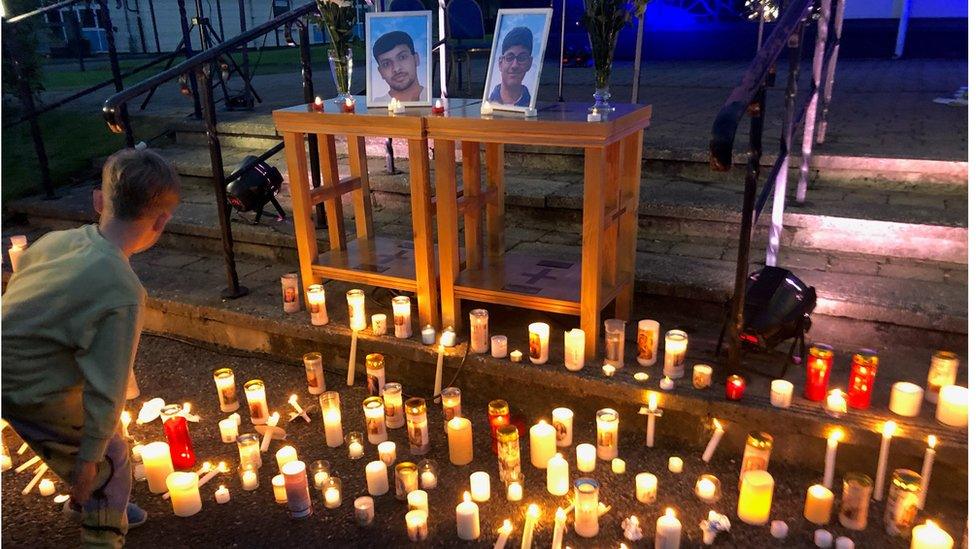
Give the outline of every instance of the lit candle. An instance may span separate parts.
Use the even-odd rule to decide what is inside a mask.
[[[280,277],[282,295],[283,311],[288,314],[296,313],[300,310],[301,306],[300,302],[298,298],[299,292],[299,281],[297,273],[286,273]]]
[[[282,447],[276,452],[275,456],[279,472],[286,463],[297,460],[297,451],[293,446],[287,445]]]
[[[720,497],[720,481],[714,475],[704,474],[697,479],[695,486],[695,494],[700,500],[706,503],[715,503]]]
[[[388,466],[392,466],[396,459],[396,442],[388,440],[380,443],[377,447],[379,459]]]
[[[523,481],[524,477],[520,474],[517,479],[508,479],[506,486],[506,497],[507,501],[516,502],[522,500],[524,495]]]
[[[912,539],[910,549],[952,549],[954,542],[953,538],[936,524],[930,520],[926,520],[926,522],[913,528],[912,533]]]
[[[202,504],[198,486],[198,479],[196,473],[188,472],[171,472],[166,479],[166,484],[168,492],[171,496],[171,501],[174,514],[180,517],[186,517],[194,515],[201,510]]]
[[[409,510],[421,510],[429,513],[428,493],[423,490],[413,490],[407,494],[407,502]]]
[[[406,109],[401,100],[397,99],[396,98],[396,102],[394,110],[394,114],[402,114],[406,112]]]
[[[310,418],[302,407],[298,404],[298,398],[296,394],[293,394],[289,397],[288,402],[296,412],[296,416],[292,416],[292,420],[296,417],[302,417],[308,423],[312,422]]]
[[[919,414],[924,396],[924,391],[921,387],[913,383],[901,381],[903,382],[897,382],[892,385],[890,396],[889,409],[896,414],[907,417],[915,417]]]
[[[150,492],[160,494],[167,491],[166,478],[174,471],[168,443],[163,442],[152,442],[143,446],[142,455],[142,459],[145,466],[147,482]]]
[[[655,436],[655,426],[656,418],[660,413],[658,407],[659,394],[653,391],[648,391],[648,403],[646,411],[647,415],[647,419],[645,445],[649,448],[654,446]]]
[[[497,453],[497,432],[500,428],[509,424],[510,420],[510,411],[507,401],[500,399],[489,401],[487,412],[491,436],[491,447],[493,452]]]
[[[285,488],[287,496],[287,504],[292,518],[301,518],[312,514],[311,499],[308,486],[308,481],[306,471],[306,464],[302,461],[297,460],[285,464],[282,468],[282,473],[285,479]]]
[[[547,468],[548,462],[556,452],[556,431],[554,427],[544,421],[541,421],[530,428],[530,450],[531,462],[534,467],[541,469]]]
[[[681,457],[673,456],[669,457],[668,464],[668,468],[670,472],[675,474],[679,474],[683,472],[683,461]]]
[[[189,432],[185,408],[177,404],[172,404],[164,407],[160,413],[174,468],[186,469],[191,467],[196,463],[196,458]]]
[[[640,365],[645,367],[655,365],[657,358],[657,353],[660,324],[656,321],[648,319],[643,319],[638,322],[637,333],[637,360]]]
[[[930,368],[927,378],[927,389],[925,395],[925,399],[933,404],[937,403],[939,393],[942,387],[955,384],[959,361],[958,355],[948,351],[937,351],[931,358]]]
[[[872,498],[876,501],[881,501],[886,475],[886,471],[890,445],[891,439],[897,429],[897,424],[893,421],[886,421],[883,427],[881,443],[875,478],[875,485]]]
[[[637,502],[648,504],[656,502],[657,487],[658,483],[657,478],[654,474],[647,472],[642,472],[635,475],[635,491]]]
[[[342,111],[345,113],[355,113],[355,101],[350,97],[346,97],[342,105]]]
[[[15,235],[10,238],[11,242],[11,246],[8,251],[12,271],[16,273],[19,269],[19,262],[22,254],[25,250],[27,246],[27,237],[24,235]]]
[[[929,435],[927,440],[928,446],[925,452],[921,476],[922,477],[917,507],[920,510],[924,509],[935,456],[935,447],[938,439],[933,435]]]
[[[372,496],[378,496],[386,494],[389,490],[389,483],[387,465],[382,461],[376,460],[368,463],[365,467],[366,480],[368,493]]]
[[[396,338],[404,339],[412,337],[411,304],[409,296],[401,296],[392,297],[392,304],[394,319],[394,334]]]
[[[508,356],[507,336],[501,335],[496,335],[491,337],[491,357],[498,359],[502,359]]]
[[[438,481],[438,477],[434,461],[424,459],[421,461],[418,467],[420,471],[420,489],[429,490],[436,488]]]
[[[338,477],[330,476],[326,481],[323,488],[322,493],[324,503],[327,509],[335,509],[341,507],[342,495],[342,488],[341,481]]]
[[[617,368],[623,367],[624,363],[625,331],[625,321],[618,319],[608,319],[604,321],[605,343],[605,362]]]
[[[704,364],[697,364],[693,366],[693,375],[692,380],[694,389],[704,389],[711,386],[712,374],[713,370],[711,366]]]
[[[569,490],[569,467],[568,463],[563,457],[561,453],[556,453],[553,457],[548,460],[547,469],[547,489],[550,494],[558,496],[566,495]]]
[[[478,539],[480,536],[480,526],[479,509],[477,504],[471,500],[471,494],[464,491],[464,500],[456,506],[456,522],[457,534],[460,539],[469,541]]]
[[[560,407],[552,410],[552,420],[556,433],[556,443],[557,447],[568,447],[572,445],[573,433],[573,421],[574,413],[570,408]]]
[[[843,436],[843,432],[839,429],[833,429],[827,440],[824,475],[822,484],[829,488],[832,486],[838,444]]]
[[[42,463],[35,471],[34,475],[27,485],[22,491],[22,495],[26,495],[32,491],[34,487],[40,480],[47,471],[48,471],[49,467],[46,463]]]
[[[824,403],[825,410],[829,416],[836,418],[846,414],[848,405],[848,397],[844,392],[839,389],[831,389],[828,393]]]
[[[568,331],[564,332],[564,365],[567,370],[572,371],[579,371],[584,367],[585,361],[585,332],[581,329],[575,328]]]
[[[617,368],[611,364],[604,364],[602,367],[602,371],[606,377],[612,377],[615,373]]]
[[[326,390],[326,384],[323,369],[323,362],[321,353],[317,352],[311,352],[303,355],[303,362],[305,370],[307,386],[308,392],[313,395],[318,395],[322,393]],[[305,412],[295,404],[297,413],[303,414]]]
[[[432,109],[432,114],[444,114],[445,108],[441,100],[442,99],[437,99]]]
[[[405,404],[405,411],[407,426],[407,432],[411,455],[424,455],[429,451],[430,447],[428,423],[426,409],[426,403],[424,399],[419,397],[414,397],[407,400]]]
[[[535,526],[541,514],[541,509],[534,503],[529,505],[526,513],[521,542],[521,549],[531,549]]]
[[[497,454],[500,479],[504,482],[509,482],[521,478],[521,464],[520,445],[518,429],[513,425],[505,425],[498,429],[495,449]]]
[[[271,483],[276,504],[287,504],[287,493],[285,489],[285,479],[283,474],[279,474],[272,477]]]
[[[509,519],[505,519],[502,526],[498,530],[499,535],[494,544],[492,549],[504,549],[510,535],[513,530],[513,525]]]
[[[595,470],[596,456],[596,448],[590,444],[585,443],[577,445],[576,450],[576,455],[577,467],[580,472],[591,472]]]
[[[562,542],[565,531],[565,524],[567,516],[565,510],[561,507],[557,507],[555,512],[553,534],[551,549],[562,549]],[[500,549],[496,547],[495,549]]]
[[[449,457],[451,464],[459,466],[469,464],[473,459],[473,441],[471,421],[469,419],[461,417],[455,417],[448,422],[448,441]]]
[[[453,339],[453,331],[444,330],[441,335],[435,372],[433,396],[436,397],[440,395],[442,387],[443,367],[445,348],[449,346],[448,344],[451,339]]]
[[[816,402],[820,402],[825,398],[831,370],[834,358],[833,348],[828,345],[817,343],[810,348],[807,359],[806,372],[806,379],[804,395],[806,399]]]
[[[242,464],[240,470],[240,475],[242,487],[245,491],[252,491],[258,488],[258,478],[256,470],[250,464]]]
[[[238,434],[238,424],[233,418],[227,418],[222,420],[218,421],[219,430],[222,442],[227,443],[232,443],[236,441]]]
[[[745,379],[741,376],[737,375],[732,375],[727,378],[726,385],[726,397],[728,400],[737,401],[743,397],[746,385]]]
[[[447,433],[449,423],[453,418],[462,416],[461,403],[461,390],[456,387],[446,387],[440,393],[442,409],[442,413],[444,420],[444,429]]]
[[[714,430],[710,439],[702,455],[702,460],[707,463],[710,461],[721,439],[724,434],[724,430],[721,424],[718,420],[713,418]]]
[[[395,429],[405,426],[405,418],[402,395],[402,384],[391,382],[384,385],[383,390],[383,396],[385,411],[385,418],[387,429]]]
[[[753,470],[767,470],[773,445],[773,438],[769,433],[755,431],[748,434],[744,448],[740,469],[740,482],[742,476],[746,471]]]
[[[339,393],[334,391],[328,391],[319,395],[319,402],[322,413],[326,441],[327,447],[336,448],[342,446],[344,441],[341,419],[341,406]]]
[[[219,504],[224,504],[230,502],[230,493],[228,489],[224,485],[220,485],[218,489],[215,491],[214,496],[215,501]]]
[[[618,456],[618,438],[619,416],[615,410],[609,408],[605,408],[598,411],[596,415],[597,431],[597,455],[601,460],[609,461]]]
[[[470,482],[470,496],[477,502],[485,502],[489,500],[491,492],[490,477],[487,472],[479,471],[471,474],[469,478]]]
[[[410,510],[405,516],[408,539],[412,542],[417,542],[426,540],[428,535],[428,512],[420,510]]]
[[[489,352],[489,315],[487,310],[483,309],[474,309],[469,314],[470,336],[470,350],[475,353],[482,354]]]
[[[422,328],[421,335],[422,343],[426,345],[431,345],[435,343],[436,337],[436,332],[431,325],[426,325]]]
[[[917,515],[918,509],[917,505],[921,482],[921,476],[916,472],[906,469],[895,469],[892,474],[887,500],[883,514],[885,530],[888,535],[907,538]]]
[[[659,382],[659,387],[665,391],[669,391],[673,390],[675,385],[673,380],[665,375]]]
[[[274,429],[277,425],[280,419],[280,415],[276,410],[267,420],[267,428],[264,432],[261,445],[261,452],[267,452],[269,448],[273,435]]]
[[[584,538],[591,538],[596,536],[599,532],[600,505],[599,500],[600,483],[596,480],[591,478],[579,478],[574,483],[575,502],[573,507],[574,511],[574,529],[576,534]]]
[[[53,482],[49,479],[41,479],[38,485],[38,490],[39,494],[43,497],[49,497],[55,493],[55,486]]]
[[[354,514],[357,525],[364,527],[371,525],[375,517],[375,506],[373,498],[369,496],[360,496],[354,500]]]
[[[383,398],[376,396],[372,396],[363,401],[363,408],[367,437],[370,444],[378,444],[387,440],[387,432],[385,422],[385,412]]]
[[[770,402],[774,407],[787,409],[791,406],[794,386],[791,382],[783,379],[776,379],[771,382],[770,389]]]
[[[675,329],[667,332],[665,336],[665,359],[663,373],[667,378],[676,379],[683,377],[684,373],[684,362],[688,344],[688,335],[684,331]]]
[[[349,459],[356,460],[362,458],[364,453],[364,447],[361,433],[354,431],[346,435],[345,440],[347,447]]]
[[[865,409],[869,408],[879,361],[877,354],[874,350],[862,349],[853,355],[849,380],[848,395],[848,404],[854,409]]]
[[[510,361],[516,363],[520,363],[523,357],[523,353],[518,349],[511,351],[510,355]]]
[[[832,508],[834,500],[834,495],[832,491],[825,486],[818,484],[814,484],[808,489],[804,506],[803,516],[808,521],[817,525],[824,525],[830,522]]]
[[[239,460],[242,465],[249,464],[256,470],[262,466],[262,459],[260,449],[260,442],[257,433],[246,433],[237,437],[237,446],[239,454]]]
[[[326,482],[331,475],[331,467],[328,461],[322,460],[316,460],[312,465],[311,469],[312,471],[313,485],[316,490],[322,490]]]
[[[775,483],[773,477],[765,470],[752,470],[744,473],[741,478],[741,486],[737,509],[738,518],[749,525],[765,525],[769,518]]]
[[[860,531],[867,527],[870,502],[872,495],[872,478],[863,473],[849,472],[843,477],[843,491],[838,515],[839,521],[842,526],[851,530]]]
[[[622,474],[626,472],[626,463],[624,459],[618,458],[614,458],[611,462],[611,471],[615,474]]]
[[[943,424],[955,427],[966,427],[968,423],[968,388],[955,385],[946,385],[940,391],[936,411],[936,419]]]
[[[657,549],[679,549],[681,542],[681,522],[676,518],[673,508],[667,507],[664,514],[657,520],[654,547]]]
[[[535,322],[528,325],[529,339],[529,355],[530,361],[534,364],[543,364],[548,361],[550,328],[548,324],[540,322]]]
[[[235,411],[239,408],[239,402],[237,397],[234,373],[230,368],[221,368],[213,371],[213,377],[216,387],[218,399],[221,411],[227,413]]]
[[[321,97],[317,96],[316,96],[313,103],[313,109],[317,111],[324,111],[324,102]]]
[[[127,410],[122,410],[120,417],[120,422],[122,429],[122,436],[126,439],[130,438],[128,427],[132,421],[131,415]]]
[[[311,284],[308,287],[306,300],[312,326],[320,326],[328,324],[329,320],[326,303],[325,292],[323,285],[319,284]]]
[[[253,379],[244,384],[244,388],[246,399],[248,403],[251,420],[253,424],[258,425],[266,424],[269,416],[269,412],[266,398],[265,385],[263,381],[258,379]]]
[[[371,316],[371,328],[374,336],[382,336],[387,334],[387,315],[383,313],[377,313],[372,315]]]

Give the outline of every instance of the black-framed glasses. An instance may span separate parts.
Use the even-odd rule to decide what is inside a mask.
[[[525,64],[530,62],[532,58],[531,54],[524,53],[517,55],[510,53],[503,55],[499,58],[501,62],[504,62],[508,64],[511,64],[517,61],[520,64]]]

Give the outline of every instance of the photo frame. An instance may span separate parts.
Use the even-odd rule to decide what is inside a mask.
[[[490,103],[494,110],[524,112],[535,107],[553,10],[549,8],[527,8],[523,9],[502,9],[498,10],[491,52],[482,101]]]
[[[411,11],[407,12],[383,12],[366,14],[366,95],[367,107],[387,107],[392,97],[397,97],[404,106],[430,106],[432,102],[432,11]]]

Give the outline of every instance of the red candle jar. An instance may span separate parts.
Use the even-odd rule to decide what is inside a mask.
[[[510,411],[508,403],[504,400],[499,399],[488,402],[488,418],[490,427],[491,441],[491,447],[493,452],[497,454],[497,432],[499,428],[510,424]]]
[[[445,113],[445,108],[441,100],[439,98],[435,103],[431,110],[433,114],[437,115],[441,115]]]
[[[806,380],[804,394],[805,398],[811,401],[818,402],[822,401],[826,396],[827,388],[834,357],[833,348],[829,345],[817,343],[810,348],[807,359],[806,374]]]
[[[742,399],[746,386],[745,380],[742,376],[736,375],[732,375],[727,378],[726,385],[726,398],[729,400],[737,401]]]
[[[354,113],[356,109],[356,104],[354,99],[347,97],[341,104],[341,108],[342,112],[347,113]]]
[[[870,403],[879,361],[876,351],[868,349],[862,349],[853,355],[848,391],[848,406],[859,409],[866,409],[870,407]]]
[[[173,404],[164,407],[160,413],[163,421],[163,425],[170,451],[173,466],[177,469],[187,469],[193,467],[196,459],[188,429],[186,418],[181,415],[182,407],[178,404]]]
[[[311,105],[312,109],[318,112],[324,112],[324,103],[321,97],[316,97]]]

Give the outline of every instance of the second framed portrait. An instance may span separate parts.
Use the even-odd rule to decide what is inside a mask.
[[[535,107],[537,91],[539,87],[552,14],[552,8],[537,8],[533,9],[502,9],[498,11],[492,49],[483,97],[483,101],[488,102],[497,110],[525,111]]]
[[[431,33],[432,11],[415,11],[409,12],[366,13],[366,83],[367,107],[387,106],[392,98],[400,100],[404,106],[430,106],[432,96]]]

